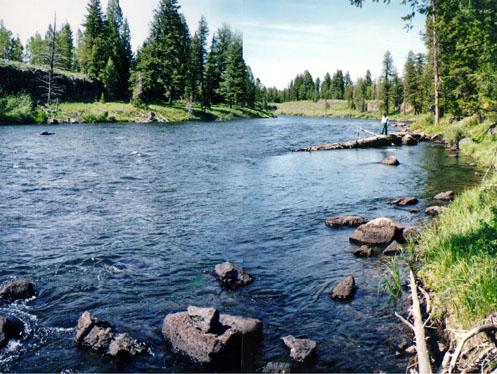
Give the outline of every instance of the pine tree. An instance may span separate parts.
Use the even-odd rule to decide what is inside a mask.
[[[119,0],[110,0],[108,4],[107,13],[107,41],[110,48],[109,56],[113,62],[116,72],[116,85],[114,94],[116,98],[123,99],[129,98],[129,88],[130,70],[133,56],[132,55],[130,36],[129,26],[127,21],[124,17]]]
[[[72,30],[69,24],[65,23],[60,30],[57,35],[57,44],[60,49],[60,54],[63,60],[61,68],[69,71],[74,70],[74,50],[73,35]]]
[[[22,61],[23,57],[24,49],[19,37],[18,36],[14,38],[11,31],[6,28],[0,19],[0,58],[13,61]]]
[[[227,101],[230,107],[242,104],[246,91],[246,82],[247,68],[243,56],[243,45],[240,37],[235,37],[228,51],[228,61],[225,70],[222,75],[222,81],[220,87],[220,91],[225,100]]]
[[[388,50],[384,56],[383,62],[382,85],[382,93],[381,97],[383,101],[384,105],[385,112],[388,113],[390,112],[391,105],[393,93],[392,85],[393,87],[392,81],[394,73],[393,59],[390,52]]]
[[[202,16],[199,22],[199,26],[192,40],[191,49],[189,76],[189,82],[192,100],[196,100],[200,97],[203,107],[207,106],[208,102],[207,100],[205,78],[205,68],[207,56],[207,38],[209,33],[207,23],[204,17]]]
[[[100,0],[89,0],[87,7],[87,14],[84,23],[83,39],[80,48],[79,58],[82,71],[87,74],[92,78],[97,79],[101,79],[101,74],[107,64],[108,58],[108,47],[106,41],[106,32],[105,21],[101,9]]]
[[[335,74],[333,75],[331,87],[331,98],[334,99],[342,100],[344,97],[344,92],[345,88],[344,77],[342,70],[337,70]]]
[[[321,91],[321,98],[324,99],[331,99],[332,97],[332,80],[330,75],[327,71],[323,80]]]
[[[116,66],[113,61],[111,57],[109,57],[108,61],[104,70],[102,74],[102,82],[104,86],[105,94],[105,98],[107,101],[117,99],[121,93],[120,90],[120,86],[119,73]]]
[[[185,91],[187,67],[189,56],[189,32],[184,18],[179,12],[179,6],[177,0],[161,0],[155,12],[150,34],[138,56],[136,69],[133,75],[133,81],[136,85],[138,75],[141,77],[144,95],[149,100],[157,100],[166,99],[170,102],[181,97]]]

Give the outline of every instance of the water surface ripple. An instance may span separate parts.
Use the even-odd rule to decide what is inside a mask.
[[[380,131],[376,121],[283,117],[275,119],[157,125],[117,124],[51,127],[54,137],[39,136],[40,126],[0,126],[0,283],[16,276],[33,279],[41,293],[34,301],[0,306],[0,313],[17,316],[29,326],[25,340],[12,343],[0,353],[0,371],[190,371],[201,370],[172,354],[160,336],[161,322],[167,313],[183,310],[189,305],[214,306],[225,312],[263,319],[265,334],[262,351],[246,370],[258,370],[268,361],[287,361],[288,353],[279,338],[288,334],[310,337],[318,342],[317,359],[302,371],[405,371],[405,359],[395,357],[395,346],[404,332],[390,313],[402,307],[389,305],[387,297],[379,289],[385,264],[381,258],[354,259],[348,239],[351,229],[331,230],[324,226],[325,217],[340,214],[360,214],[370,218],[387,215],[407,225],[426,219],[386,204],[390,198],[408,195],[417,196],[423,209],[433,194],[448,189],[459,191],[476,180],[467,160],[451,157],[434,144],[376,150],[346,150],[335,152],[295,153],[291,150],[305,146],[357,138],[360,127]],[[74,327],[80,314],[87,309],[151,345],[151,352],[124,366],[73,346]],[[215,264],[227,260],[241,264],[257,280],[238,292],[224,292],[209,274]],[[353,274],[359,287],[352,303],[332,302],[328,288],[318,299],[315,294],[328,282]],[[377,162],[390,153],[398,157],[402,164],[398,168],[381,166]]]

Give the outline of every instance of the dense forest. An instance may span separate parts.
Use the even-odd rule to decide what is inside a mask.
[[[204,107],[221,103],[253,107],[261,97],[262,85],[253,75],[243,56],[243,43],[241,35],[225,25],[215,32],[210,43],[207,21],[202,17],[192,36],[177,0],[161,0],[154,14],[149,36],[135,55],[132,50],[130,28],[118,0],[110,0],[106,12],[102,10],[100,0],[89,0],[82,30],[77,30],[76,34],[67,22],[58,29],[56,18],[50,25],[45,35],[36,34],[29,39],[26,46],[0,21],[0,58],[11,61],[25,62],[32,65],[52,66],[61,70],[82,73],[100,83],[103,100],[131,100],[136,104],[154,102],[171,102],[180,99],[190,102],[200,102]],[[54,101],[58,93],[54,91],[48,101]]]
[[[339,70],[331,76],[327,73],[322,81],[319,77],[314,80],[308,70],[294,78],[286,89],[282,90],[271,88],[267,90],[268,100],[274,102],[301,100],[346,99],[351,107],[360,111],[366,111],[368,100],[377,100],[384,111],[391,112],[411,110],[416,113],[433,112],[437,123],[440,117],[447,114],[459,118],[472,115],[484,116],[488,113],[497,111],[497,28],[497,2],[493,0],[407,0],[403,2],[411,6],[412,12],[405,17],[408,28],[413,17],[420,13],[426,16],[424,39],[428,52],[424,54],[415,54],[410,52],[400,73],[396,69],[390,53],[386,53],[383,60],[381,76],[373,80],[369,71],[361,78],[352,83],[349,74]],[[362,6],[363,0],[350,0],[355,5]]]

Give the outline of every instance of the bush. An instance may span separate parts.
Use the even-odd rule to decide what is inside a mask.
[[[25,94],[20,94],[16,95],[12,95],[0,97],[0,123],[31,123],[36,122],[35,117],[35,112],[32,99],[29,95]]]

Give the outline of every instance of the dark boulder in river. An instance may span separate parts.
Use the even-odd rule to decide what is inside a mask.
[[[359,257],[372,257],[373,255],[373,251],[371,247],[364,245],[358,248],[353,252],[354,256]]]
[[[188,311],[170,314],[165,317],[162,327],[163,337],[168,340],[176,351],[186,354],[191,360],[201,363],[210,363],[228,360],[240,360],[244,352],[253,348],[255,344],[262,338],[262,324],[261,320],[227,315],[219,315],[217,309],[189,307]],[[201,321],[202,315],[206,320]],[[209,328],[207,333],[205,327]]]
[[[237,265],[235,265],[229,262],[224,262],[216,265],[213,273],[216,278],[221,282],[223,286],[233,289],[239,288],[249,284],[253,281],[253,278],[245,272],[243,268]]]
[[[402,226],[398,223],[388,218],[381,217],[373,220],[363,225],[359,226],[354,233],[350,236],[349,240],[353,243],[360,245],[387,246],[394,240],[402,240]]]
[[[5,284],[0,290],[0,299],[7,301],[17,300],[30,298],[36,295],[35,287],[33,283],[27,280],[23,279],[15,279]]]
[[[391,166],[398,166],[400,163],[396,157],[392,156],[388,156],[381,161],[380,162],[381,164]]]
[[[23,330],[23,326],[22,322],[18,320],[11,317],[0,316],[0,348],[3,348],[7,344],[9,340],[17,338],[21,336]]]
[[[356,289],[355,281],[354,277],[350,276],[348,276],[339,283],[332,291],[331,296],[333,299],[348,300],[352,299]]]
[[[284,343],[290,350],[290,357],[294,360],[298,362],[303,362],[311,358],[315,352],[316,346],[316,342],[310,339],[300,339],[290,335],[281,338]]]
[[[355,215],[350,215],[346,216],[339,216],[331,218],[328,218],[325,223],[328,227],[335,228],[337,228],[343,226],[356,227],[366,223],[366,221],[363,217]]]
[[[400,197],[402,198],[395,199],[390,201],[389,204],[399,206],[408,206],[415,205],[418,203],[418,199],[414,197]]]
[[[418,140],[416,138],[409,134],[407,134],[402,137],[402,145],[406,145],[410,146],[412,145],[416,145],[418,144]]]
[[[75,341],[78,346],[86,348],[115,357],[121,359],[130,359],[144,352],[146,348],[144,344],[139,342],[135,339],[130,337],[127,333],[115,334],[113,327],[106,321],[101,320],[95,317],[90,312],[85,311],[79,319],[77,324]]]

